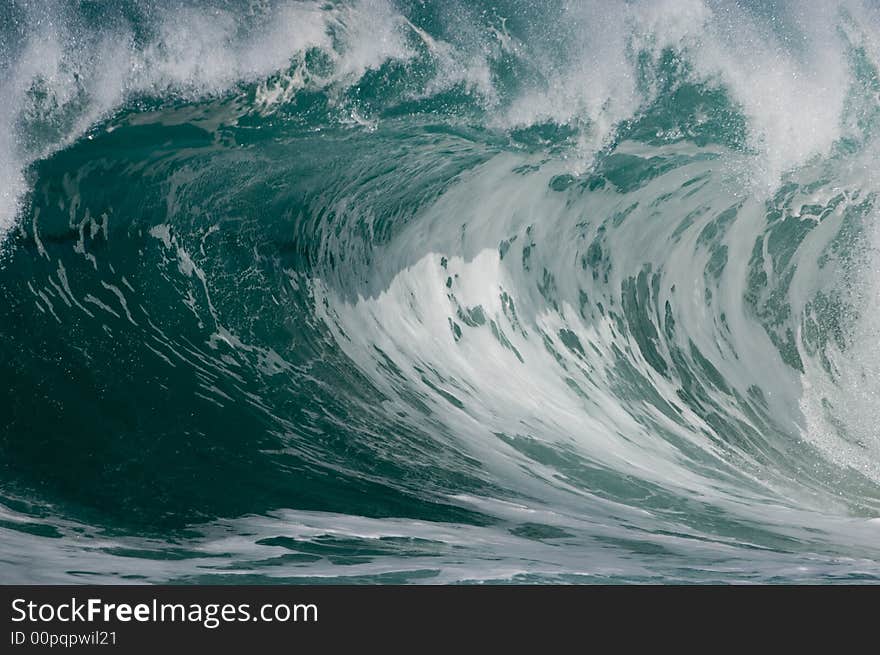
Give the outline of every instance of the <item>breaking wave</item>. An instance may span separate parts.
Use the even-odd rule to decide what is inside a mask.
[[[874,581],[880,573],[880,392],[877,131],[880,114],[880,11],[871,3],[756,3],[691,0],[612,3],[551,1],[127,2],[13,2],[0,11],[0,230],[0,367],[0,572],[6,582],[309,582]]]

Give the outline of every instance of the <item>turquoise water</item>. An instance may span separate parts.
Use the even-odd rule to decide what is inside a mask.
[[[737,3],[703,0],[637,2],[417,1],[303,2],[34,2],[7,0],[0,9],[0,305],[0,579],[4,582],[873,582],[880,574],[880,397],[877,129],[880,112],[880,11],[871,3]]]

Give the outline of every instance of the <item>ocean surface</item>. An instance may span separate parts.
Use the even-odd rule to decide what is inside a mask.
[[[880,6],[875,2],[580,1],[542,0],[176,1],[0,0],[0,581],[7,583],[629,583],[876,582],[880,577]]]

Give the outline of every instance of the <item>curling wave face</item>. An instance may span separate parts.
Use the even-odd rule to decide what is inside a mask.
[[[0,119],[0,299],[6,314],[0,328],[0,568],[4,582],[341,581],[383,582],[530,581],[822,581],[876,579],[880,572],[880,479],[877,219],[880,14],[871,4],[732,3],[719,1],[583,2],[128,2],[108,5],[18,2],[0,12],[3,115]]]

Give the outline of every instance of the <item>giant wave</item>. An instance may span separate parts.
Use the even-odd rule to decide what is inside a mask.
[[[682,582],[875,580],[880,572],[880,481],[877,222],[880,14],[870,2],[756,4],[707,0],[620,2],[202,1],[198,3],[129,0],[121,3],[15,2],[0,11],[3,114],[0,118],[0,269],[2,400],[0,407],[0,567],[4,581]]]

